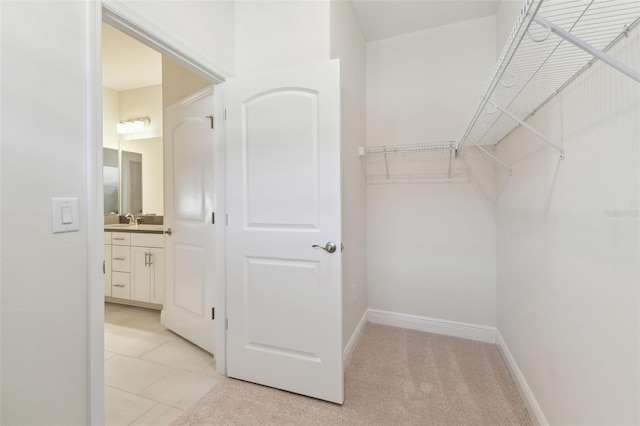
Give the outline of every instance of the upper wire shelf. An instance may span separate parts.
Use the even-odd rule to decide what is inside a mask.
[[[458,144],[458,149],[469,143],[478,146],[496,144],[505,137],[518,125],[522,125],[563,153],[563,148],[523,122],[597,59],[603,60],[636,80],[640,81],[640,73],[603,54],[640,22],[640,0],[570,0],[560,1],[526,0],[505,47],[478,102],[474,113]],[[500,160],[489,154],[495,160],[508,169]]]

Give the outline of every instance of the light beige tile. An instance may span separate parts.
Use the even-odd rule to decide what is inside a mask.
[[[203,370],[202,370],[198,373],[201,374],[206,375],[211,377],[221,379],[219,378],[224,377],[216,371],[216,367],[215,362],[211,365],[206,366]]]
[[[110,386],[133,393],[137,394],[174,370],[171,368],[135,358],[121,355],[117,355],[105,363],[105,383]]]
[[[131,318],[135,315],[135,308],[123,305],[112,304],[108,303],[110,304],[105,304],[105,324],[116,324],[124,320]]]
[[[157,316],[146,314],[138,314],[123,320],[117,323],[118,326],[122,326],[127,327],[133,329],[155,333],[161,333],[167,330],[160,322],[160,318],[158,314]]]
[[[155,406],[156,402],[124,391],[107,386],[105,386],[105,422],[106,426],[119,426],[128,425]]]
[[[176,418],[182,414],[183,410],[159,403],[131,424],[133,426],[163,426],[170,425]]]
[[[105,349],[111,352],[136,357],[138,357],[166,343],[168,340],[156,333],[140,330],[118,325],[105,325]]]
[[[169,374],[143,391],[140,395],[168,405],[184,409],[188,408],[220,381],[219,380],[208,376],[180,371]]]
[[[106,361],[111,358],[117,355],[116,353],[104,350],[104,360]]]
[[[145,354],[142,358],[143,359],[183,370],[194,372],[201,372],[205,367],[213,365],[214,360],[212,355],[196,346],[190,343],[171,340],[159,347]]]

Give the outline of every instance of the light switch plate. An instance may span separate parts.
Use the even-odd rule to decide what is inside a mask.
[[[79,207],[78,198],[52,198],[52,215],[53,233],[72,232],[79,230]]]

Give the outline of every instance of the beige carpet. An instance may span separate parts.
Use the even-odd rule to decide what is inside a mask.
[[[345,403],[341,406],[261,386],[226,378],[175,421],[174,426],[193,425],[531,425],[530,420],[507,369],[495,345],[397,328],[368,324],[345,372]]]

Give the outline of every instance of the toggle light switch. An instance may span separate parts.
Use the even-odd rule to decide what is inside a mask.
[[[62,224],[69,224],[73,223],[72,208],[69,206],[63,206],[62,209]]]
[[[79,221],[78,198],[52,198],[52,217],[53,233],[69,232],[78,231],[79,229]]]

